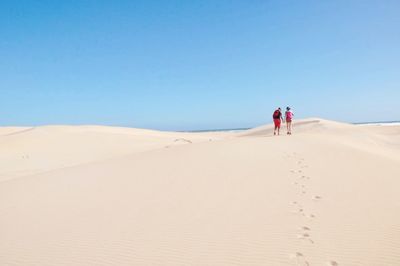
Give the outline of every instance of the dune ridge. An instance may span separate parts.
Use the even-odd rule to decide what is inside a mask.
[[[186,133],[97,126],[50,126],[30,128],[0,128],[0,265],[331,265],[400,265],[400,194],[398,190],[400,183],[400,126],[385,127],[352,125],[314,118],[295,121],[293,135],[272,136],[272,125],[267,125],[241,132]]]

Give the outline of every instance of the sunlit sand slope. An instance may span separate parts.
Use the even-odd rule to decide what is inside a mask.
[[[104,127],[42,127],[31,129],[0,131],[1,178],[0,191],[0,265],[259,265],[366,265],[377,266],[400,265],[400,127],[356,126],[318,119],[309,119],[295,123],[293,136],[282,135],[274,138],[270,125],[239,133],[180,133]]]

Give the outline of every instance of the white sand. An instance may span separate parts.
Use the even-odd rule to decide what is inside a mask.
[[[0,265],[270,265],[347,265],[400,266],[400,126],[358,126],[317,119],[307,119],[294,124],[294,135],[273,137],[271,125],[237,133],[182,133],[94,126],[55,126],[31,128],[0,128]]]

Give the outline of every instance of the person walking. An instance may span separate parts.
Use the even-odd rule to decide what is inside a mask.
[[[274,135],[279,135],[280,131],[281,121],[283,121],[281,110],[280,106],[279,108],[275,110],[273,114],[274,128]]]
[[[285,117],[287,129],[287,134],[290,135],[292,134],[292,124],[293,116],[294,116],[293,112],[292,112],[290,107],[288,107],[286,108]]]

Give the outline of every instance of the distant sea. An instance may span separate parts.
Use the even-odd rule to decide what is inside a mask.
[[[378,125],[385,126],[400,125],[400,121],[376,121],[374,122],[360,122],[354,123],[352,124],[359,125]]]
[[[228,128],[226,129],[209,129],[199,130],[195,130],[181,131],[184,132],[195,132],[199,133],[200,132],[233,132],[244,131],[252,128]],[[373,121],[369,122],[358,122],[352,123],[350,124],[359,125],[380,125],[385,126],[396,125],[400,125],[400,121]]]

